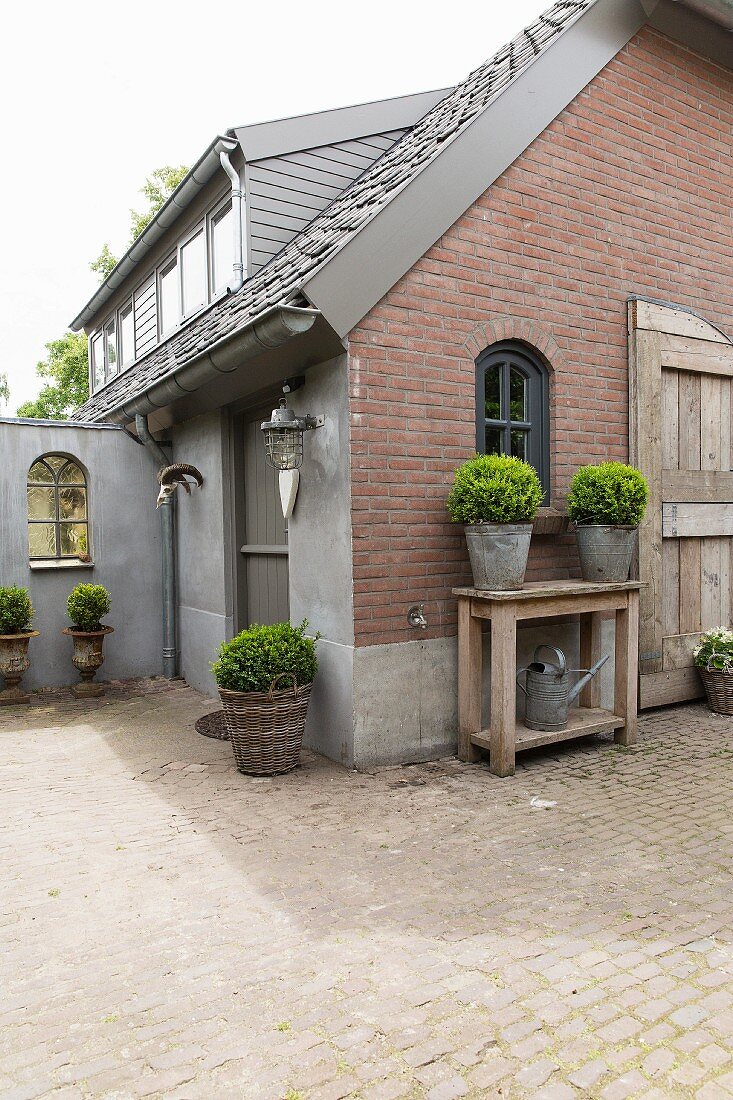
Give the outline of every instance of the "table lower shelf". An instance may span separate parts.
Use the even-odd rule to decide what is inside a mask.
[[[530,729],[518,720],[515,727],[515,750],[520,751],[594,734],[614,731],[625,725],[625,719],[606,710],[598,708],[580,708],[570,710],[567,728],[559,731],[539,731]],[[490,730],[484,730],[471,736],[471,743],[478,748],[490,750]]]

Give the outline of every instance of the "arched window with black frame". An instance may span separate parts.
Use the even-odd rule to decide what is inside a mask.
[[[517,342],[504,342],[488,347],[477,359],[476,392],[477,426],[476,442],[478,453],[511,455],[526,460],[537,470],[545,493],[544,503],[548,504],[550,479],[549,462],[549,396],[548,373],[544,363],[527,347]]]

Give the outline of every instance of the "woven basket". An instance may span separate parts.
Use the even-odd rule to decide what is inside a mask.
[[[268,692],[237,692],[220,688],[219,690],[237,768],[244,774],[259,776],[273,776],[291,771],[298,765],[312,684],[298,685],[293,674],[282,674],[274,679]],[[292,687],[278,690],[276,685],[284,679],[291,679]]]
[[[701,676],[706,693],[709,708],[714,712],[733,717],[733,672],[699,667],[698,670]]]

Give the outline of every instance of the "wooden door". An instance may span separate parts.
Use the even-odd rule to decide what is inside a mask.
[[[278,473],[266,463],[264,441],[260,425],[271,413],[270,407],[233,418],[235,464],[234,468],[239,487],[235,500],[237,515],[236,533],[239,564],[238,571],[237,626],[240,630],[253,623],[268,624],[289,620],[289,588],[287,523],[283,518],[279,494]]]
[[[702,630],[731,625],[733,565],[733,475],[731,468],[733,345],[725,335],[703,319],[680,309],[638,299],[629,303],[631,461],[647,475],[650,487],[649,507],[639,535],[639,578],[647,584],[641,592],[639,654],[641,709],[702,696],[702,686],[691,657]]]

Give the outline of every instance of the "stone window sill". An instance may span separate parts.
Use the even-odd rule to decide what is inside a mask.
[[[95,566],[93,562],[83,562],[76,559],[56,559],[52,560],[33,560],[29,562],[29,568],[33,571],[52,571],[74,569],[91,569]]]

